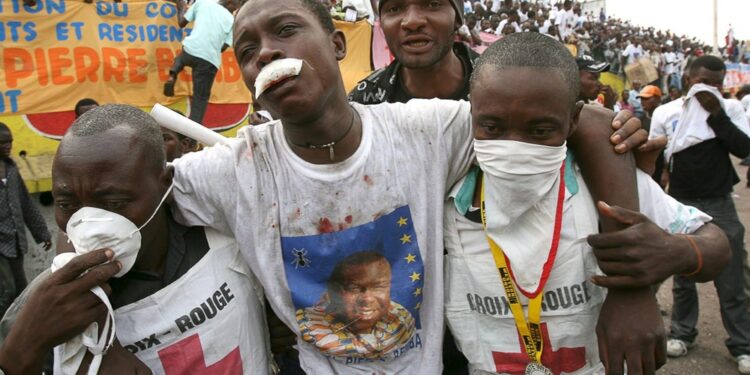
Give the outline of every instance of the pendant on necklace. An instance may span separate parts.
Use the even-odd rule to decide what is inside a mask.
[[[530,362],[526,367],[524,374],[525,375],[553,375],[552,371],[547,368],[541,364],[537,362]]]

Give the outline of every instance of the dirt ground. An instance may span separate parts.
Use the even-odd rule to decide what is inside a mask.
[[[736,366],[725,347],[723,343],[726,337],[720,318],[718,302],[714,287],[710,282],[698,286],[700,301],[701,313],[698,325],[699,334],[696,347],[692,348],[686,357],[671,360],[657,373],[661,375],[692,375],[737,374]],[[45,252],[39,245],[31,245],[30,252],[25,260],[27,276],[31,279],[50,266],[54,251]],[[742,222],[747,226],[750,222],[750,189],[745,187],[745,174],[747,167],[737,165],[737,171],[743,181],[735,186],[735,202]],[[658,298],[662,307],[668,313],[664,319],[665,327],[669,328],[669,315],[672,306],[671,279],[663,284],[658,294]],[[58,228],[54,222],[52,207],[41,207],[54,239]],[[746,244],[750,237],[746,230]]]

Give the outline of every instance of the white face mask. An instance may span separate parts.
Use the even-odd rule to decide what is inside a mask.
[[[541,275],[543,262],[538,260],[547,258],[554,226],[554,219],[563,162],[566,156],[566,145],[554,147],[507,140],[474,140],[474,148],[478,162],[484,174],[484,201],[486,213],[487,235],[502,247],[511,264],[512,269],[525,270],[514,274],[518,285],[526,291],[535,290]]]
[[[559,170],[561,163],[565,158],[567,150],[565,142],[560,146],[550,146],[507,140],[478,140],[474,139],[474,149],[480,166],[485,173],[499,178],[520,175],[537,175]]]
[[[66,233],[69,240],[73,245],[78,256],[97,249],[108,248],[112,249],[114,253],[114,260],[118,260],[122,264],[122,268],[114,277],[120,277],[127,273],[134,264],[141,246],[142,237],[140,231],[152,220],[171,191],[173,183],[167,190],[152,214],[146,222],[139,227],[126,218],[116,213],[93,207],[82,207],[71,216],[66,227]]]

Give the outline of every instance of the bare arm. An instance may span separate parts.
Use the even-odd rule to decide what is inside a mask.
[[[184,15],[186,11],[186,5],[185,0],[177,0],[176,4],[177,8],[177,14],[178,24],[180,28],[184,28],[190,22],[186,19],[185,19]]]
[[[648,287],[633,289],[610,289],[601,310],[597,329],[600,357],[606,368],[607,373],[617,375],[625,373],[623,363],[627,362],[627,369],[634,373],[652,374],[666,362],[665,349],[665,333],[654,294]],[[608,125],[617,123],[621,116],[630,116],[630,112],[624,111],[612,122],[612,112],[605,109],[594,109],[587,106],[581,114],[578,129],[574,137],[568,140],[574,151],[583,176],[595,199],[613,202],[635,210],[639,209],[634,159],[632,154],[618,154],[612,151],[612,143],[619,143],[620,138],[624,138],[623,133],[618,133],[632,124],[623,125],[614,135]],[[600,215],[601,232],[609,232],[624,229],[627,225],[605,216]],[[616,146],[616,150],[621,151],[630,148],[627,144]],[[646,134],[643,130],[641,136],[645,142]]]
[[[603,216],[608,216],[628,226],[625,230],[612,233],[605,233],[589,236],[589,242],[593,248],[603,272],[611,276],[596,276],[593,281],[598,285],[613,288],[648,286],[660,282],[673,275],[689,275],[694,281],[703,282],[712,280],[720,274],[731,259],[731,252],[728,241],[722,230],[713,224],[706,224],[690,235],[667,233],[641,213],[615,206],[611,207],[600,202],[598,208]]]
[[[590,189],[594,199],[603,201],[638,211],[639,205],[635,173],[636,169],[634,159],[631,153],[618,154],[612,151],[612,140],[619,143],[618,139],[625,139],[626,129],[620,129],[613,134],[610,124],[618,121],[624,123],[623,119],[631,114],[625,111],[613,120],[614,114],[610,111],[592,106],[585,106],[581,113],[577,130],[567,141],[573,151],[587,185]],[[603,233],[624,228],[625,226],[609,218],[600,218]],[[634,140],[622,147],[618,145],[616,150],[620,151],[624,148],[632,148],[638,140]],[[627,125],[629,130],[634,126],[640,127],[640,122],[636,120]],[[646,136],[644,131],[640,136],[644,142]]]

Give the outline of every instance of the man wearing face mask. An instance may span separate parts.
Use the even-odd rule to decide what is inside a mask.
[[[268,370],[262,299],[252,275],[239,255],[234,241],[214,231],[198,227],[185,227],[176,223],[162,202],[171,189],[171,174],[167,171],[161,131],[153,119],[137,108],[121,105],[107,105],[93,109],[75,122],[62,140],[53,164],[53,192],[56,202],[55,217],[59,227],[66,232],[77,254],[107,247],[112,249],[123,268],[109,282],[112,291],[108,300],[112,306],[118,342],[102,357],[100,372],[125,366],[146,366],[155,372],[182,373],[210,365],[227,373],[264,373]],[[73,339],[56,348],[55,370],[65,373],[75,372],[79,367],[86,369],[90,357],[85,347],[75,346]],[[68,253],[57,255],[53,265]],[[37,279],[43,282],[49,274],[43,274]],[[96,357],[90,363],[97,364]]]
[[[446,281],[446,317],[461,349],[469,360],[472,373],[531,374],[596,374],[604,372],[603,358],[599,358],[596,330],[598,318],[607,290],[598,286],[601,279],[596,257],[606,272],[624,266],[624,259],[616,259],[610,246],[630,247],[644,263],[671,263],[671,273],[682,273],[702,282],[716,276],[727,262],[729,253],[727,241],[708,216],[669,197],[642,171],[637,174],[641,209],[648,217],[636,212],[599,203],[600,214],[624,222],[638,223],[638,228],[616,236],[598,233],[598,220],[594,202],[566,145],[566,139],[575,128],[582,103],[576,102],[579,86],[577,64],[562,45],[540,34],[524,33],[509,36],[489,47],[480,58],[472,78],[471,103],[474,148],[481,171],[475,170],[455,185],[445,206]],[[656,244],[681,241],[696,246],[676,253],[663,247],[638,248],[633,240],[638,235],[648,236]],[[657,366],[652,360],[628,365],[628,372],[653,374]],[[622,374],[622,363],[609,363],[609,373]],[[580,239],[589,236],[590,245]],[[538,345],[523,346],[524,341]]]

